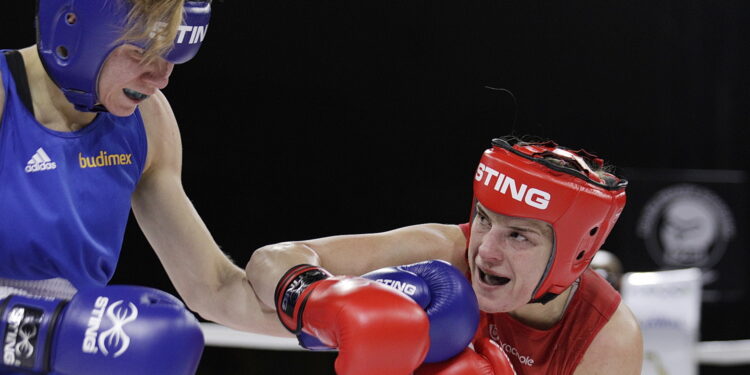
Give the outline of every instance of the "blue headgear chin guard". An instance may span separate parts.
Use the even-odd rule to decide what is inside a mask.
[[[97,80],[103,64],[105,60],[113,50],[124,43],[121,39],[127,25],[127,15],[133,5],[127,0],[38,0],[38,8],[36,21],[37,33],[37,46],[40,57],[47,72],[57,86],[61,88],[67,99],[80,111],[107,111],[102,105],[98,104],[97,89]],[[211,0],[197,1],[187,0],[184,5],[183,23],[179,28],[172,48],[164,57],[167,61],[177,64],[184,63],[196,55],[207,32],[211,10]],[[148,40],[131,43],[143,48],[148,44]],[[149,27],[158,28],[158,24]]]

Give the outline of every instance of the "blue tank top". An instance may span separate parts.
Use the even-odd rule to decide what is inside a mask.
[[[6,98],[0,126],[0,277],[13,279],[34,280],[61,277],[67,279],[77,288],[106,284],[111,278],[116,267],[131,206],[131,196],[144,168],[147,146],[144,124],[139,111],[127,117],[117,117],[109,113],[100,113],[91,124],[76,132],[61,132],[50,130],[39,123],[21,100],[4,54],[0,54],[0,70]]]

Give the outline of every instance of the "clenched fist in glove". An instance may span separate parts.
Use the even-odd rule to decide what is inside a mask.
[[[411,299],[401,293],[379,283],[360,277],[341,276],[335,277],[320,267],[308,265],[298,265],[289,270],[278,283],[275,293],[276,309],[282,324],[290,331],[298,336],[303,344],[312,336],[325,346],[338,349],[339,353],[335,363],[336,372],[340,375],[410,375],[423,362],[429,347],[429,322],[425,311]]]
[[[479,312],[478,303],[472,287],[465,276],[456,268],[449,263],[441,260],[430,260],[412,264],[385,268],[366,273],[363,277],[374,280],[398,290],[409,296],[424,308],[430,321],[430,349],[424,362],[440,362],[451,358],[464,350],[474,337],[479,321]]]

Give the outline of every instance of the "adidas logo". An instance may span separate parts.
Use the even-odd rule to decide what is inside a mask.
[[[46,153],[41,146],[28,162],[25,168],[25,173],[30,173],[48,170],[56,169],[56,163],[51,161],[50,157]]]

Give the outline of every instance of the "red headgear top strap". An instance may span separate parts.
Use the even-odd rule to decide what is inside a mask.
[[[602,167],[603,161],[584,151],[572,151],[558,146],[552,142],[512,145],[503,139],[494,139],[492,148],[485,151],[476,170],[474,185],[474,198],[491,211],[508,216],[528,218],[544,221],[552,226],[554,234],[554,244],[547,268],[531,297],[531,302],[545,302],[564,291],[584,272],[597,250],[601,247],[624,208],[627,181],[610,174],[606,174],[608,182],[593,171],[591,165]]]

